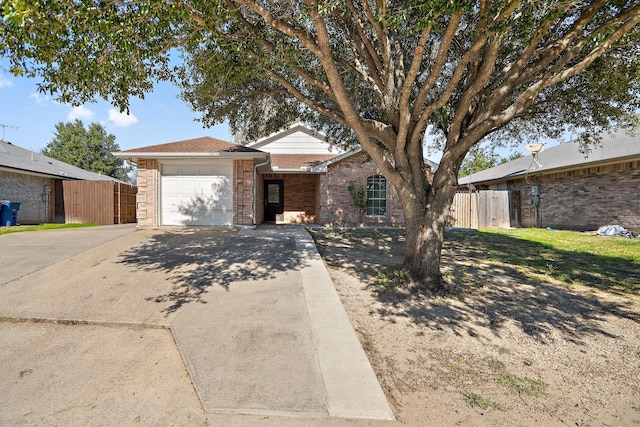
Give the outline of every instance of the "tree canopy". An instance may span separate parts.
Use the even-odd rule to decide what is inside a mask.
[[[98,123],[91,123],[87,129],[80,120],[77,119],[73,122],[64,123],[59,122],[55,127],[54,137],[41,152],[45,155],[89,171],[113,177],[123,181],[129,181],[128,173],[129,169],[122,159],[113,156],[112,152],[120,150],[114,135],[108,134],[102,125]]]
[[[81,103],[100,95],[126,110],[130,96],[143,96],[156,80],[171,80],[182,86],[182,97],[199,113],[206,126],[227,120],[234,131],[242,130],[245,140],[277,130],[293,119],[300,119],[325,131],[336,142],[361,145],[396,190],[403,205],[406,229],[404,270],[418,287],[440,286],[440,256],[445,227],[461,164],[468,151],[481,141],[557,137],[568,130],[590,136],[605,128],[628,124],[639,109],[639,42],[640,2],[633,0],[544,1],[540,0],[409,0],[394,2],[386,0],[276,0],[270,1],[224,0],[164,1],[146,0],[3,0],[3,24],[0,28],[0,54],[8,58],[12,71],[43,76],[42,90],[58,94],[63,101]],[[429,130],[438,137],[444,152],[432,183],[426,177],[422,155],[425,133]],[[177,65],[171,60],[174,48],[182,54],[183,62]]]

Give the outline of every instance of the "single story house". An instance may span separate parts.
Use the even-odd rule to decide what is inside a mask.
[[[560,229],[592,230],[604,225],[617,224],[629,229],[640,229],[640,141],[640,137],[617,131],[611,135],[605,133],[600,145],[583,154],[577,141],[567,142],[544,150],[537,154],[519,158],[460,179],[459,184],[462,189],[478,191],[489,190],[509,191],[510,226],[519,227],[548,227]]]
[[[403,223],[402,209],[395,191],[376,167],[360,149],[344,152],[331,146],[324,135],[301,123],[296,123],[287,129],[264,138],[248,146],[242,146],[210,137],[205,137],[138,148],[115,153],[119,157],[137,165],[138,173],[138,186],[137,213],[139,226],[150,227],[169,225],[208,225],[253,226],[263,223],[290,224],[322,224],[341,225],[352,224],[399,225]],[[358,207],[351,193],[360,190],[367,194],[366,206]]]
[[[0,140],[0,200],[20,203],[17,219],[20,224],[60,223],[69,222],[84,222],[101,223],[94,220],[94,213],[103,210],[107,212],[107,223],[114,224],[114,211],[123,211],[121,194],[135,195],[135,187],[108,176],[93,173],[46,156],[17,146],[9,142]],[[114,191],[120,197],[114,201]],[[136,222],[134,217],[125,222]],[[119,223],[120,218],[115,218],[115,223]],[[105,194],[110,196],[105,198]]]

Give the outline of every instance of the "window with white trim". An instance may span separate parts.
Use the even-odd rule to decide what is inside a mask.
[[[382,217],[387,216],[387,182],[386,177],[379,175],[368,176],[366,185],[367,193],[367,200],[366,215],[370,217]]]

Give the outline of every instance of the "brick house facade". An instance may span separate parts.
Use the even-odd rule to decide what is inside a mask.
[[[55,180],[46,177],[30,175],[0,170],[0,200],[16,201],[20,203],[20,208],[18,214],[18,219],[21,224],[38,224],[48,222],[54,217],[51,211],[51,204],[47,198],[52,196],[46,194],[47,189],[55,188]]]
[[[161,215],[160,203],[161,197],[161,162],[157,159],[137,159],[138,177],[137,210],[138,226],[143,227],[156,227],[163,225]],[[232,192],[233,196],[233,224],[250,226],[255,224],[256,217],[254,213],[254,193],[255,189],[254,182],[254,161],[246,159],[230,160],[233,166]]]
[[[594,147],[588,155],[581,153],[577,142],[568,142],[548,149],[538,154],[536,160],[541,166],[537,167],[532,161],[532,156],[527,156],[466,177],[461,180],[467,188],[470,181],[475,190],[509,190],[511,202],[511,227],[549,227],[557,229],[593,230],[605,225],[617,224],[629,229],[640,229],[640,138],[620,131],[610,136],[604,134],[601,146]]]
[[[631,161],[614,164],[589,167],[576,170],[538,175],[528,183],[524,179],[507,181],[503,187],[512,191],[512,196],[519,207],[519,214],[514,225],[520,227],[536,227],[536,206],[532,201],[532,187],[536,186],[539,194],[538,213],[538,226],[560,229],[593,230],[605,225],[617,224],[630,229],[640,229],[640,200],[637,196],[640,192],[640,161]]]
[[[137,181],[138,190],[137,197],[137,211],[138,225],[141,227],[153,227],[159,225],[158,205],[153,201],[158,200],[159,180],[160,175],[159,170],[159,162],[155,159],[140,159],[137,163],[137,172],[138,170]]]
[[[276,173],[259,174],[258,191],[258,204],[261,208],[258,216],[264,223],[264,182],[271,180],[283,180],[284,194],[283,201],[284,205],[282,214],[276,219],[276,223],[299,224],[308,224],[317,223],[319,219],[319,206],[318,199],[320,188],[319,174],[298,173],[294,174]]]
[[[251,226],[256,223],[256,217],[254,213],[255,204],[254,201],[254,193],[255,189],[254,182],[254,162],[251,160],[243,159],[243,160],[233,160],[233,212],[234,224]]]
[[[138,195],[137,204],[138,224],[142,227],[155,227],[165,225],[220,225],[253,226],[267,222],[278,224],[373,225],[397,226],[403,223],[402,208],[395,190],[366,156],[358,150],[347,152],[333,152],[329,145],[313,131],[303,125],[296,125],[290,129],[249,146],[244,147],[207,137],[147,147],[115,153],[117,156],[138,164]],[[355,188],[364,188],[372,196],[375,187],[375,205],[365,211],[357,207],[349,190],[350,184]],[[224,211],[228,205],[232,212],[232,216],[205,211],[211,207],[210,198]],[[179,205],[197,206],[197,214]],[[225,190],[211,190],[224,183]]]
[[[320,197],[319,202],[320,208],[319,223],[325,225],[376,225],[395,226],[402,225],[404,221],[402,207],[394,187],[391,185],[387,185],[387,214],[383,216],[375,216],[367,215],[357,207],[349,190],[349,184],[355,188],[366,187],[367,179],[372,176],[380,175],[379,171],[373,163],[361,152],[337,162],[329,165],[326,172],[320,176]]]

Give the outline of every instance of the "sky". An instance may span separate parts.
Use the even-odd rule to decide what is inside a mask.
[[[38,152],[42,149],[54,138],[55,124],[69,122],[79,118],[87,128],[90,123],[97,122],[102,124],[108,133],[113,134],[116,138],[116,142],[122,150],[206,136],[230,141],[232,137],[226,124],[204,129],[200,122],[196,121],[198,114],[191,111],[187,104],[178,98],[179,89],[168,83],[157,84],[153,92],[148,94],[144,100],[133,98],[130,104],[130,115],[120,113],[117,108],[104,101],[75,107],[57,102],[51,97],[38,92],[37,79],[20,77],[16,78],[0,69],[0,138],[10,142],[17,146]]]
[[[33,78],[15,77],[0,68],[0,138],[19,146],[39,153],[53,138],[56,124],[61,122],[65,123],[79,119],[88,127],[89,123],[100,122],[109,134],[113,134],[120,149],[124,150],[206,136],[231,141],[232,137],[227,124],[223,124],[210,128],[205,128],[197,121],[198,113],[192,112],[185,102],[178,98],[179,90],[170,83],[157,83],[153,92],[146,95],[144,101],[134,97],[130,102],[130,115],[126,115],[105,101],[75,107],[57,102],[51,97],[38,91],[38,80]],[[441,151],[425,148],[424,156],[436,162],[441,158]],[[501,156],[506,157],[514,151],[511,147],[498,152]],[[527,155],[524,146],[516,151]],[[547,147],[557,144],[553,141]]]

